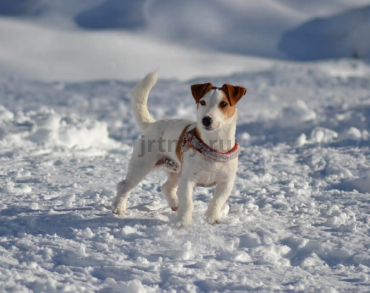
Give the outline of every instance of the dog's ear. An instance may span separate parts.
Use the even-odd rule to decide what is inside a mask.
[[[201,98],[211,89],[213,88],[213,87],[212,83],[205,83],[203,84],[195,84],[191,85],[191,91],[194,98],[196,102],[197,104]]]
[[[241,98],[243,96],[246,94],[247,90],[246,88],[239,86],[235,86],[228,84],[224,84],[221,89],[222,90],[223,90],[231,106],[234,106]]]

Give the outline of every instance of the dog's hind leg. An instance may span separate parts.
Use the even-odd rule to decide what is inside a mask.
[[[142,157],[136,156],[135,151],[131,159],[129,164],[128,173],[125,180],[120,181],[117,185],[117,194],[113,202],[112,209],[112,213],[120,215],[126,214],[126,204],[132,190],[149,172],[153,169],[156,162],[155,155],[153,154]]]
[[[168,203],[172,210],[175,211],[178,209],[178,200],[177,195],[178,181],[180,177],[180,173],[168,172],[167,171],[168,176],[167,180],[162,186],[162,192],[165,196]]]

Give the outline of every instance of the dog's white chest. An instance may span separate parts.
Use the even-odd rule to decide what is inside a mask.
[[[214,174],[208,172],[206,173],[202,173],[199,177],[196,185],[202,187],[212,187],[212,186],[216,185],[217,180],[217,176]]]
[[[197,186],[210,187],[214,185],[218,182],[227,180],[230,174],[235,173],[237,166],[237,158],[231,161],[227,162],[214,162],[204,158],[202,154],[197,154],[197,165],[192,167],[196,169],[198,174]]]

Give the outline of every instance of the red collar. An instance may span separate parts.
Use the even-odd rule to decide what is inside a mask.
[[[183,146],[183,147],[187,144],[203,155],[210,159],[217,161],[225,162],[231,160],[239,156],[240,151],[238,143],[236,141],[234,147],[230,150],[226,152],[221,152],[217,150],[211,148],[198,137],[196,133],[196,128],[195,128],[190,131],[185,133],[184,137]]]

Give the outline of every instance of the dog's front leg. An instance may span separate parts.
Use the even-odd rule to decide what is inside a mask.
[[[221,210],[226,201],[230,195],[234,184],[235,179],[235,175],[230,177],[226,179],[228,180],[218,182],[216,186],[215,191],[213,198],[209,204],[208,207],[206,214],[207,221],[211,224],[218,223],[220,223],[221,219]]]
[[[192,222],[192,215],[194,208],[192,196],[193,196],[193,190],[196,183],[196,179],[195,176],[191,176],[185,172],[183,172],[180,178],[177,192],[178,198],[178,207],[179,205],[177,216],[177,227],[188,227]]]

